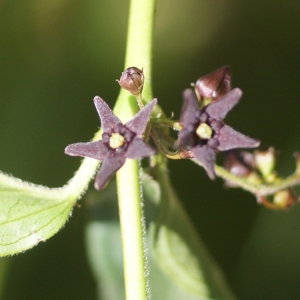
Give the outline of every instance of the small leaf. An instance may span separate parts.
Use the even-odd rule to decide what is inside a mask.
[[[0,193],[0,256],[9,255],[24,251],[53,236],[64,224],[68,218],[73,207],[74,201],[62,200],[58,197],[37,196],[33,196],[26,192],[11,190],[2,190]]]
[[[161,264],[154,258],[150,250],[148,259],[149,263],[150,273],[149,275],[150,289],[152,297],[151,299],[166,300],[172,300],[176,299],[185,300],[209,300],[206,298],[200,297],[196,295],[190,293],[184,288],[175,281],[163,271],[159,264]],[[149,238],[149,233],[148,236]]]

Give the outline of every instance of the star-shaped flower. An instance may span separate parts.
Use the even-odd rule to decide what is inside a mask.
[[[155,98],[142,109],[129,121],[124,126],[121,122],[113,113],[107,104],[100,97],[96,96],[94,99],[94,103],[100,118],[103,132],[101,140],[93,142],[71,144],[65,148],[65,153],[72,156],[77,156],[88,157],[103,161],[95,180],[95,188],[100,190],[105,186],[108,181],[114,174],[118,170],[123,166],[127,158],[134,159],[150,156],[154,154],[156,151],[143,141],[142,135],[147,125],[151,112],[157,101]]]
[[[236,88],[229,91],[226,95],[219,99],[214,101],[200,110],[195,93],[192,89],[186,89],[183,93],[184,102],[180,118],[182,129],[179,133],[178,139],[175,146],[181,150],[185,150],[189,152],[189,157],[194,159],[205,168],[208,175],[211,179],[215,179],[214,163],[217,150],[222,151],[238,148],[253,148],[259,145],[259,141],[246,136],[223,123],[223,120],[227,114],[239,101],[242,95],[242,91]]]

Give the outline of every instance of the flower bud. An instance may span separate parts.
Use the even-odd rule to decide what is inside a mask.
[[[278,191],[278,192],[274,194],[274,196],[273,201],[277,208],[282,209],[287,209],[294,204],[297,200],[297,199],[290,189],[286,189],[284,190]]]
[[[257,184],[261,184],[261,179],[255,171],[247,159],[249,160],[249,157],[253,154],[246,152],[242,152],[236,153],[238,152],[229,151],[226,155],[224,162],[224,166],[226,170],[228,170],[231,174],[244,178],[250,183]],[[237,187],[238,185],[232,182],[226,180],[225,185],[228,187]]]
[[[144,76],[143,71],[135,67],[130,67],[125,70],[122,74],[120,78],[120,80],[117,80],[120,86],[124,89],[128,91],[132,94],[134,95],[138,95],[142,93],[143,86],[144,80]]]
[[[230,69],[228,66],[224,66],[207,75],[200,77],[197,81],[194,87],[199,101],[207,99],[210,99],[210,101],[216,100],[220,98],[230,91],[231,87],[230,78]]]
[[[267,151],[256,151],[254,154],[255,161],[257,169],[260,171],[265,180],[270,182],[270,180],[269,179],[273,177],[272,174],[274,170],[275,164],[275,153],[274,148],[270,147]]]
[[[241,177],[246,177],[250,174],[252,170],[241,161],[237,155],[237,153],[232,151],[228,152],[227,152],[225,157],[224,164],[225,169],[229,171],[232,174]]]

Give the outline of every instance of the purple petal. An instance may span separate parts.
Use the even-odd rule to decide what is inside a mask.
[[[94,185],[97,190],[100,190],[104,188],[107,182],[115,173],[118,170],[123,166],[126,160],[126,158],[122,155],[114,155],[116,156],[112,156],[105,159],[102,164],[100,170],[97,175],[95,181]]]
[[[157,99],[154,99],[150,102],[135,115],[133,119],[132,119],[124,125],[128,128],[128,129],[134,132],[138,135],[141,135],[144,131],[147,125],[149,118],[150,115],[153,108],[157,103]]]
[[[114,128],[115,128],[115,126],[120,124],[123,125],[119,119],[114,115],[112,111],[103,99],[102,100],[99,96],[95,96],[97,97],[94,97],[94,103],[98,113],[101,121],[101,125],[103,132],[107,132]]]
[[[225,96],[218,100],[212,102],[207,106],[206,111],[207,113],[210,117],[219,121],[223,120],[226,116],[229,111],[238,103],[242,95],[242,91],[240,89],[236,88],[228,92]]]
[[[214,166],[216,154],[214,149],[211,148],[207,145],[205,145],[200,147],[200,146],[193,148],[192,152],[194,156],[194,160],[205,168],[206,172],[210,179],[215,179],[215,175]]]
[[[156,151],[152,148],[141,139],[136,137],[130,142],[130,143],[126,152],[125,156],[128,158],[132,159],[144,157],[148,157],[154,154],[155,152]]]
[[[260,142],[260,141],[249,137],[241,133],[236,131],[232,128],[226,124],[219,130],[217,139],[219,142],[218,150],[223,151],[238,148],[254,148],[259,146]]]
[[[194,129],[191,125],[190,127],[192,128],[184,128],[179,132],[177,142],[176,140],[175,147],[178,148],[185,148],[191,146],[193,146],[194,142],[194,137],[193,135],[195,130]]]
[[[180,121],[183,127],[186,127],[190,125],[195,123],[197,120],[197,116],[199,113],[199,108],[196,96],[193,90],[191,89],[185,89],[183,93],[183,97],[184,101],[180,117]]]
[[[72,156],[77,156],[88,157],[93,158],[99,160],[103,160],[109,154],[109,150],[104,146],[102,140],[98,141],[85,143],[77,143],[69,145],[65,148],[65,153]]]

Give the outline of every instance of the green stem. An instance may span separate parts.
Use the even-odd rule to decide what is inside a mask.
[[[145,240],[145,230],[143,222],[142,203],[140,190],[139,171],[138,160],[127,160],[125,164],[117,173],[117,185],[119,205],[120,222],[122,238],[126,300],[138,300],[149,299],[146,274],[145,253],[143,240]],[[130,6],[128,30],[126,54],[125,64],[125,68],[134,66],[144,71],[145,79],[143,91],[143,97],[146,103],[152,99],[151,76],[152,46],[152,38],[155,0],[131,0]],[[121,89],[114,111],[117,116],[124,122],[128,121],[135,113],[136,105],[136,101],[127,91]]]
[[[247,181],[247,178],[239,177],[232,174],[223,168],[219,166],[215,165],[215,171],[217,175],[225,180],[231,181],[231,182],[236,184],[237,186],[254,194],[264,196],[271,195],[281,190],[291,187],[296,186],[300,184],[300,174],[297,172],[290,176],[277,182],[270,184],[257,184]]]
[[[127,160],[124,166],[117,172],[117,185],[119,206],[119,210],[121,230],[123,253],[125,286],[126,299],[134,299],[138,300],[147,298],[147,279],[145,276],[146,270],[144,254],[143,235],[144,228],[141,206],[139,179],[139,167],[136,160]]]

